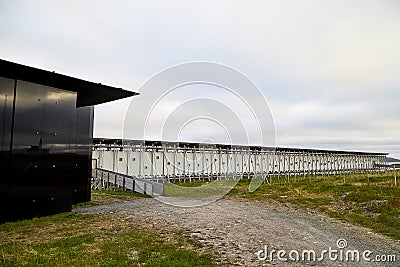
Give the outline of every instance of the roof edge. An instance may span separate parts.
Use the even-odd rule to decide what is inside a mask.
[[[74,92],[77,92],[77,107],[90,106],[108,102],[137,95],[140,93],[129,91],[124,89],[84,80],[79,78],[77,78],[54,72],[24,65],[0,59],[0,76],[6,78],[25,81]]]

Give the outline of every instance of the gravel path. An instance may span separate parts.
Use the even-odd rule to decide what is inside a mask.
[[[400,266],[400,243],[370,232],[366,229],[338,221],[312,211],[308,212],[297,210],[279,203],[263,203],[248,200],[229,198],[224,198],[202,207],[182,208],[167,205],[150,198],[145,198],[127,202],[76,209],[77,213],[92,214],[105,214],[114,213],[125,220],[129,218],[143,220],[144,223],[150,223],[157,227],[189,235],[204,244],[203,250],[213,252],[221,265],[228,266],[386,266]],[[340,250],[337,254],[340,260],[340,251],[344,252],[342,260],[331,261],[326,253],[323,261],[301,261],[302,250],[314,250],[317,258],[321,257],[321,252],[330,247],[334,250]],[[255,253],[260,250],[264,250],[266,245],[268,254],[273,250],[284,250],[288,253],[282,257],[289,258],[288,254],[292,250],[291,254],[292,258],[296,258],[296,252],[299,252],[300,261],[289,260],[285,262],[277,259],[277,251],[273,255],[273,260],[269,257],[260,261]],[[396,255],[396,262],[367,262],[362,259],[362,254],[365,250],[373,251],[368,258],[374,260],[376,255]],[[360,254],[360,262],[345,261],[345,255],[347,250],[358,250]],[[346,239],[348,246],[342,249],[337,248],[337,239]],[[264,253],[258,255],[263,258]]]

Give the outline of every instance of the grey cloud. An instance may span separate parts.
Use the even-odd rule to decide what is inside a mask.
[[[278,144],[310,147],[388,151],[400,158],[400,106],[398,102],[400,89],[400,4],[395,1],[256,1],[251,5],[245,1],[202,1],[198,2],[166,1],[66,1],[26,1],[0,2],[0,33],[2,37],[0,44],[0,57],[6,59],[79,77],[85,79],[135,90],[149,77],[167,67],[183,62],[203,60],[223,63],[238,69],[255,81],[269,102],[276,122]],[[123,119],[129,100],[106,104],[96,107],[95,136],[116,137],[121,136]]]

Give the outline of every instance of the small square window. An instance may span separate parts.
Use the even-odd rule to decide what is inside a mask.
[[[157,156],[156,155],[156,159],[159,159],[161,157]]]
[[[119,158],[119,161],[123,161],[123,158]]]
[[[135,161],[137,159],[133,158],[132,157],[132,161]]]

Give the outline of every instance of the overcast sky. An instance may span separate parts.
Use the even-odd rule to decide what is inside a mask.
[[[240,71],[257,84],[270,106],[276,129],[276,144],[280,146],[389,152],[391,156],[400,157],[400,1],[231,1],[95,1],[39,1],[4,1],[0,3],[0,58],[130,90],[137,91],[147,79],[164,69],[177,64],[194,61],[208,61],[224,64]],[[124,117],[131,99],[126,99],[97,106],[95,110],[95,137],[121,137]],[[212,139],[220,130],[213,131],[209,125],[206,131],[195,131],[185,137],[193,140]],[[203,127],[194,123],[192,127]]]

